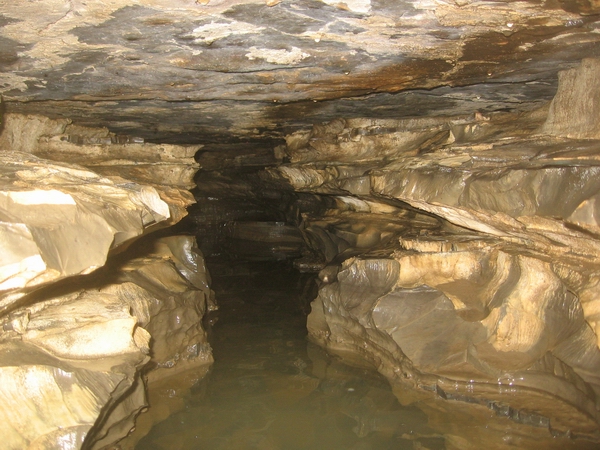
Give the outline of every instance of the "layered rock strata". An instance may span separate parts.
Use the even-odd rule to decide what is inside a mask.
[[[519,115],[505,113],[411,120],[339,120],[288,136],[286,150],[291,163],[268,169],[264,178],[297,191],[334,199],[327,214],[303,213],[304,236],[323,266],[319,296],[313,303],[308,323],[310,337],[328,349],[368,361],[398,386],[407,385],[434,392],[440,397],[480,404],[519,423],[545,428],[559,434],[600,439],[600,362],[597,289],[600,270],[596,198],[600,192],[596,110],[592,99],[575,95],[568,85],[587,92],[598,92],[597,60],[587,60],[578,68],[561,75],[561,86],[550,108]]]
[[[489,111],[506,109],[527,110],[551,99],[556,87],[556,72],[576,66],[583,57],[598,56],[599,5],[596,1],[568,0],[549,2],[466,0],[355,0],[351,1],[315,0],[85,0],[49,0],[43,3],[18,1],[3,3],[0,21],[0,65],[3,69],[0,90],[10,112],[72,117],[91,127],[100,122],[119,132],[164,141],[190,142],[189,136],[208,144],[276,138],[314,123],[331,120],[339,116],[393,118],[470,113],[474,107]]]
[[[1,319],[3,328],[0,350],[3,406],[0,410],[5,448],[102,448],[125,436],[133,427],[133,418],[146,407],[145,382],[141,377],[143,368],[152,370],[147,375],[151,383],[183,370],[205,366],[212,361],[211,351],[201,324],[204,313],[213,304],[204,263],[195,246],[194,239],[186,236],[175,236],[156,240],[136,258],[122,261],[115,268],[102,269],[88,276],[60,283],[49,290],[36,292],[27,297],[27,304]],[[197,377],[201,377],[203,370],[197,370]],[[19,413],[15,414],[16,403]]]
[[[5,312],[24,294],[42,285],[70,276],[88,273],[104,265],[110,250],[139,236],[149,227],[167,221],[170,217],[169,205],[161,199],[156,189],[122,180],[115,182],[81,167],[49,162],[24,153],[5,152],[0,155],[2,162],[2,231],[4,245],[2,271],[2,307]]]
[[[187,190],[195,167],[188,147],[172,148],[148,145],[111,143],[115,137],[100,130],[81,129],[77,132],[93,140],[94,131],[104,138],[84,145],[62,140],[65,131],[73,133],[68,124],[37,117],[8,117],[2,137],[0,205],[2,259],[0,269],[0,378],[1,418],[0,431],[5,449],[105,448],[131,431],[134,417],[147,406],[144,384],[158,381],[174,373],[194,367],[199,378],[213,358],[201,322],[206,309],[214,305],[204,262],[192,236],[177,236],[151,239],[130,247],[134,240],[155,229],[178,222],[193,199]],[[185,170],[156,169],[152,185],[134,178],[128,162],[146,152],[145,161],[171,160]],[[57,161],[71,159],[99,169],[100,174],[81,165]],[[45,160],[35,154],[51,157]]]
[[[147,184],[176,188],[190,189],[195,186],[193,179],[199,165],[194,161],[194,156],[203,145],[176,145],[147,143],[140,137],[114,134],[106,128],[93,128],[75,125],[68,119],[50,119],[44,116],[34,115],[8,114],[3,117],[3,130],[0,136],[0,147],[33,154],[41,158],[58,162],[67,162],[82,165],[101,175],[108,176],[117,176]]]

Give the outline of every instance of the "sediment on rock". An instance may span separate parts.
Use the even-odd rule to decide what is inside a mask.
[[[197,324],[211,296],[201,255],[188,237],[157,242],[155,256],[128,253],[141,237],[183,221],[189,206],[200,252],[218,257],[277,261],[293,257],[299,270],[320,272],[320,292],[308,322],[312,338],[328,348],[368,361],[395,383],[417,387],[397,394],[409,403],[411,394],[464,401],[427,403],[433,414],[471,407],[550,432],[584,435],[599,442],[600,237],[600,5],[599,1],[375,0],[60,0],[12,1],[0,5],[0,84],[2,123],[0,138],[0,312],[7,405],[16,402],[11,382],[46,379],[47,397],[58,403],[62,394],[72,408],[57,406],[56,421],[43,399],[28,430],[11,435],[14,448],[47,446],[61,438],[73,445],[104,445],[129,428],[129,415],[143,403],[139,373],[145,366],[149,382],[164,383],[168,374],[210,360]],[[465,438],[439,418],[448,446],[463,449],[478,438]],[[115,341],[97,342],[90,336],[104,327]],[[54,323],[74,337],[72,344],[51,331]],[[123,272],[105,280],[107,265],[122,265]],[[80,404],[90,396],[98,400],[88,411]],[[94,365],[115,360],[114,371]],[[30,419],[14,414],[20,428]]]

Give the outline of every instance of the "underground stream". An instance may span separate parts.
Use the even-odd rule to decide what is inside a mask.
[[[444,449],[444,439],[428,428],[426,415],[414,406],[403,407],[398,402],[386,380],[370,369],[350,367],[307,341],[306,315],[316,288],[313,275],[301,274],[284,263],[267,263],[261,262],[212,267],[213,283],[219,309],[208,316],[210,338],[215,360],[207,377],[192,387],[184,399],[182,408],[154,427],[136,446],[136,450],[233,449],[307,450],[330,449],[410,449],[417,448]],[[169,408],[160,402],[172,403],[173,389],[166,387],[154,397],[151,409]]]

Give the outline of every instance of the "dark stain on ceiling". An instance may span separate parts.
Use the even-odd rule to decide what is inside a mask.
[[[291,131],[337,117],[400,118],[414,116],[467,114],[495,111],[527,111],[547,103],[556,91],[558,71],[573,67],[586,57],[600,56],[599,10],[587,1],[516,2],[450,1],[443,2],[366,0],[343,3],[313,0],[271,2],[212,0],[205,5],[184,0],[141,2],[119,0],[107,5],[98,0],[79,4],[58,1],[37,5],[35,17],[27,4],[0,6],[0,89],[7,111],[69,118],[83,125],[105,125],[115,132],[138,136],[150,141],[202,143],[212,145],[246,142],[278,142]]]

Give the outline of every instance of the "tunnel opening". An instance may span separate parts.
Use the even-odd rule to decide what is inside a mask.
[[[106,305],[105,318],[121,307],[115,322],[135,318],[132,335],[133,378],[122,396],[134,402],[135,427],[119,401],[110,406],[88,432],[89,440],[121,448],[408,448],[461,448],[476,445],[586,449],[597,446],[596,366],[600,361],[595,335],[581,305],[594,291],[596,263],[588,241],[593,234],[597,140],[555,138],[536,134],[550,123],[547,108],[535,112],[482,114],[456,118],[374,119],[337,119],[297,131],[271,144],[216,146],[156,144],[38,116],[7,115],[4,139],[27,156],[23,161],[6,159],[8,167],[17,166],[18,193],[29,180],[69,193],[42,196],[49,204],[13,194],[9,211],[31,221],[32,237],[45,256],[58,249],[55,271],[69,272],[72,263],[61,246],[84,238],[72,229],[66,234],[54,226],[42,232],[31,205],[41,209],[51,224],[64,218],[100,214],[115,234],[103,244],[116,246],[105,267],[74,278],[72,273],[47,288],[30,287],[6,309],[5,331],[16,340],[9,345],[40,345],[44,352],[71,354],[81,338],[79,320],[59,322],[58,328],[75,336],[56,341],[44,313],[57,318],[63,305],[75,312],[80,300]],[[137,186],[122,175],[147,183],[150,176],[165,176],[164,185]],[[117,171],[124,150],[137,159]],[[174,220],[161,230],[152,230],[169,217]],[[34,140],[20,130],[40,130]],[[123,198],[132,215],[119,212]],[[94,361],[110,361],[118,355],[103,355]],[[90,370],[61,364],[61,370]],[[99,208],[90,198],[104,196]],[[72,186],[85,184],[84,196]],[[24,190],[37,196],[38,186]],[[80,164],[72,169],[64,160]]]
[[[474,227],[388,196],[375,196],[360,204],[365,175],[381,166],[369,162],[357,172],[344,173],[343,163],[333,167],[318,162],[311,169],[336,174],[335,184],[310,193],[292,189],[272,172],[296,159],[292,142],[285,149],[271,148],[266,156],[237,151],[233,159],[219,159],[201,150],[195,157],[204,166],[196,174],[195,205],[190,208],[190,218],[177,226],[197,233],[198,244],[206,258],[220,311],[208,314],[208,329],[214,328],[211,343],[216,361],[205,379],[189,387],[190,375],[181,382],[183,394],[161,385],[154,402],[170,404],[182,394],[185,399],[166,420],[129,438],[141,448],[297,448],[458,448],[475,445],[561,448],[595,448],[594,433],[565,431],[559,424],[575,416],[569,406],[554,416],[556,405],[569,397],[553,398],[551,407],[519,407],[532,392],[526,382],[499,395],[486,387],[488,380],[464,380],[467,389],[452,388],[439,378],[430,378],[403,358],[425,365],[449,360],[449,367],[460,367],[465,361],[453,361],[452,346],[463,347],[465,339],[481,340],[481,329],[467,325],[487,317],[496,305],[459,307],[448,299],[473,295],[490,280],[463,280],[453,271],[436,286],[420,274],[421,284],[391,288],[385,278],[398,276],[395,261],[420,267],[419,257],[425,258],[425,270],[438,271],[435,253],[444,253],[455,267],[476,263],[475,273],[483,269],[496,271],[495,237],[480,234]],[[369,328],[379,327],[391,335],[398,329],[404,330],[403,347],[392,366],[402,382],[382,369],[384,357],[357,350],[357,346],[380,345],[388,352],[399,351],[369,335]],[[332,141],[328,133],[346,136],[347,120],[316,125],[307,141]],[[455,138],[478,142],[505,137],[506,116],[499,115],[500,129],[479,134],[455,128]],[[323,324],[320,309],[343,308],[349,322],[357,321],[363,329],[352,330],[353,325]],[[437,132],[420,143],[418,155],[429,155],[437,145],[446,143],[447,134]],[[380,136],[397,131],[388,123],[355,134]],[[345,328],[335,346],[324,343],[334,326]],[[360,310],[375,297],[375,307],[363,318]],[[402,301],[402,319],[394,323],[394,308]],[[519,124],[520,131],[540,127],[535,116],[530,125]],[[511,268],[502,283],[526,269]],[[477,115],[472,120],[478,124],[494,121]],[[364,330],[373,343],[362,344]],[[329,293],[335,284],[344,295]],[[424,321],[422,317],[432,312],[439,315]],[[512,374],[507,381],[509,387],[518,376]],[[432,325],[440,327],[442,331],[426,331]],[[443,310],[459,311],[453,318]],[[286,352],[276,350],[285,340]],[[324,413],[315,413],[317,402]],[[339,305],[330,301],[339,295]],[[440,291],[447,295],[441,302]]]
[[[113,448],[372,448],[461,448],[476,445],[586,449],[596,447],[595,366],[598,360],[595,337],[579,306],[596,272],[589,245],[571,239],[570,253],[553,266],[547,241],[519,234],[514,225],[528,207],[541,217],[565,217],[570,238],[589,238],[593,225],[584,213],[571,213],[595,194],[595,163],[580,164],[596,152],[596,140],[569,140],[568,148],[553,138],[529,137],[548,121],[543,113],[476,115],[451,120],[426,118],[407,121],[338,119],[295,132],[271,147],[233,145],[229,154],[221,148],[151,144],[92,129],[50,122],[41,128],[59,127],[63,134],[39,136],[31,158],[44,182],[56,187],[67,151],[77,150],[72,160],[105,172],[106,179],[135,196],[132,203],[150,208],[136,214],[149,228],[172,213],[178,222],[134,241],[116,212],[109,216],[119,247],[104,268],[28,292],[8,309],[4,330],[35,344],[45,319],[34,315],[80,298],[111,295],[127,299],[127,312],[138,319],[132,335],[147,359],[138,361],[141,377],[123,395],[140,399],[134,427],[129,420],[101,431],[120,410],[117,402],[89,434],[104,445],[120,425],[129,432]],[[159,197],[120,179],[106,158],[124,150],[179,154],[194,182],[194,203],[163,187]],[[529,350],[511,350],[512,360],[489,339],[502,334],[502,317],[518,314],[532,305],[539,310],[525,313],[517,322],[544,317],[544,325],[560,331],[541,335],[529,324],[520,331],[538,340]],[[108,182],[77,167],[66,178],[83,177],[89,185]],[[159,198],[187,204],[187,211],[160,209]],[[514,187],[537,185],[533,200]],[[103,201],[103,211],[123,197],[121,192]],[[88,197],[80,198],[86,214],[94,209]],[[21,120],[33,119],[8,116],[8,130]],[[12,213],[21,212],[18,195]],[[554,230],[544,221],[533,226]],[[125,173],[136,174],[137,161]],[[151,338],[135,333],[143,327]],[[44,210],[51,218],[57,207]],[[542,194],[552,188],[553,198]]]

